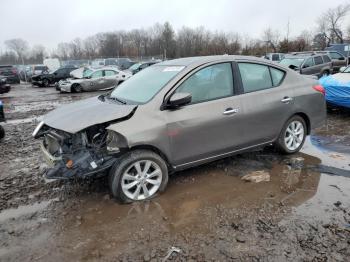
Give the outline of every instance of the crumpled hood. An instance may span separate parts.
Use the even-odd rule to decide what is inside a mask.
[[[134,105],[123,105],[108,101],[109,100],[102,101],[97,98],[99,97],[93,97],[88,99],[83,100],[66,105],[64,105],[52,111],[44,116],[43,120],[45,124],[53,128],[65,131],[65,132],[74,133],[78,132],[90,126],[107,122],[115,120],[126,117],[133,112],[133,110],[138,106]]]

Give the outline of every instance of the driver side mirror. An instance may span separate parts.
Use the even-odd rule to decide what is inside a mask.
[[[190,103],[192,100],[192,95],[189,93],[174,93],[170,98],[168,101],[166,105],[166,108],[174,109],[185,105]]]
[[[344,57],[340,57],[340,58],[337,59],[339,60],[345,60],[345,58]]]

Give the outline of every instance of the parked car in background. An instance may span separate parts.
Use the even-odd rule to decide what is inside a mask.
[[[296,54],[286,55],[280,62],[281,65],[288,67],[302,74],[309,75],[313,75],[319,77],[333,73],[333,67],[331,59],[327,54],[308,54],[294,53]]]
[[[107,58],[105,59],[96,59],[91,62],[91,67],[96,68],[98,68],[108,66],[115,66],[122,70],[128,69],[131,65],[135,64],[135,62],[134,62],[128,58]]]
[[[285,54],[283,53],[267,53],[264,57],[264,58],[269,60],[278,62],[282,60],[284,58]]]
[[[330,46],[325,48],[325,51],[337,51],[342,54],[342,55],[348,59],[350,65],[350,43],[346,43],[344,44],[330,44]]]
[[[137,63],[131,66],[127,71],[131,72],[131,74],[135,74],[144,69],[157,63],[159,63],[159,61],[150,61],[146,62],[143,62]]]
[[[90,69],[83,71],[81,77],[77,76],[77,74],[75,78],[63,80],[59,82],[58,89],[62,92],[77,92],[88,91],[105,90],[110,89],[119,84],[123,82],[131,76],[131,74],[127,72],[121,71],[114,67],[104,67],[106,68],[94,69]]]
[[[316,51],[316,53],[321,54],[326,54],[331,58],[333,65],[333,73],[339,72],[339,69],[342,67],[347,66],[347,59],[344,55],[337,51],[333,51],[329,50],[330,51]]]
[[[4,122],[5,121],[5,117],[4,112],[2,101],[0,99],[0,122]],[[0,139],[3,139],[5,136],[5,132],[4,128],[0,125]]]
[[[327,102],[329,106],[343,107],[350,108],[350,66],[346,67],[342,67],[339,72],[330,76],[324,77],[319,80],[320,84],[324,86],[326,95],[325,97]]]
[[[54,166],[46,172],[46,177],[62,179],[91,176],[109,170],[109,184],[112,195],[122,202],[129,202],[149,199],[165,189],[168,181],[168,174],[272,143],[284,154],[290,154],[298,152],[312,129],[324,123],[326,112],[323,89],[316,80],[302,76],[294,71],[267,60],[250,57],[226,56],[192,57],[166,61],[147,68],[126,81],[109,93],[60,107],[47,114],[33,132],[34,138],[42,138],[41,148],[45,157]]]
[[[56,70],[51,73],[47,71],[46,71],[41,74],[36,75],[32,77],[32,84],[37,86],[44,87],[48,87],[49,85],[54,84],[58,82],[63,79],[69,78],[70,76],[71,71],[72,71],[78,68],[72,66],[68,66],[66,67],[62,67]]]
[[[18,71],[14,66],[10,65],[0,65],[0,75],[6,77],[6,82],[9,83],[18,84],[20,83],[20,79]]]
[[[3,94],[9,92],[11,88],[9,84],[7,82],[7,78],[5,76],[1,76],[0,74],[0,94]]]

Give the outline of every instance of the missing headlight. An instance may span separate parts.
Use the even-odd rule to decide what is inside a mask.
[[[117,133],[113,131],[108,130],[107,138],[106,141],[107,147],[107,151],[111,153],[116,153],[120,152],[119,145],[119,137]]]

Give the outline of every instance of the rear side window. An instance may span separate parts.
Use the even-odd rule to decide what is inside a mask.
[[[323,61],[326,62],[324,63],[331,62],[331,58],[330,60],[329,56],[325,55],[321,57],[323,57]]]
[[[192,75],[181,84],[175,92],[190,93],[192,96],[192,103],[196,103],[227,97],[233,95],[233,81],[231,63],[223,63],[209,66],[198,71]]]
[[[323,62],[322,57],[320,56],[315,56],[314,59],[316,65],[322,64]]]
[[[272,80],[273,86],[279,86],[282,81],[284,77],[285,74],[286,73],[281,70],[274,68],[270,67],[271,76]]]
[[[105,70],[105,76],[112,76],[116,75],[116,72],[111,70]]]
[[[244,93],[246,93],[267,89],[273,87],[272,80],[270,74],[269,67],[264,65],[247,63],[238,63],[238,65],[243,85]]]

